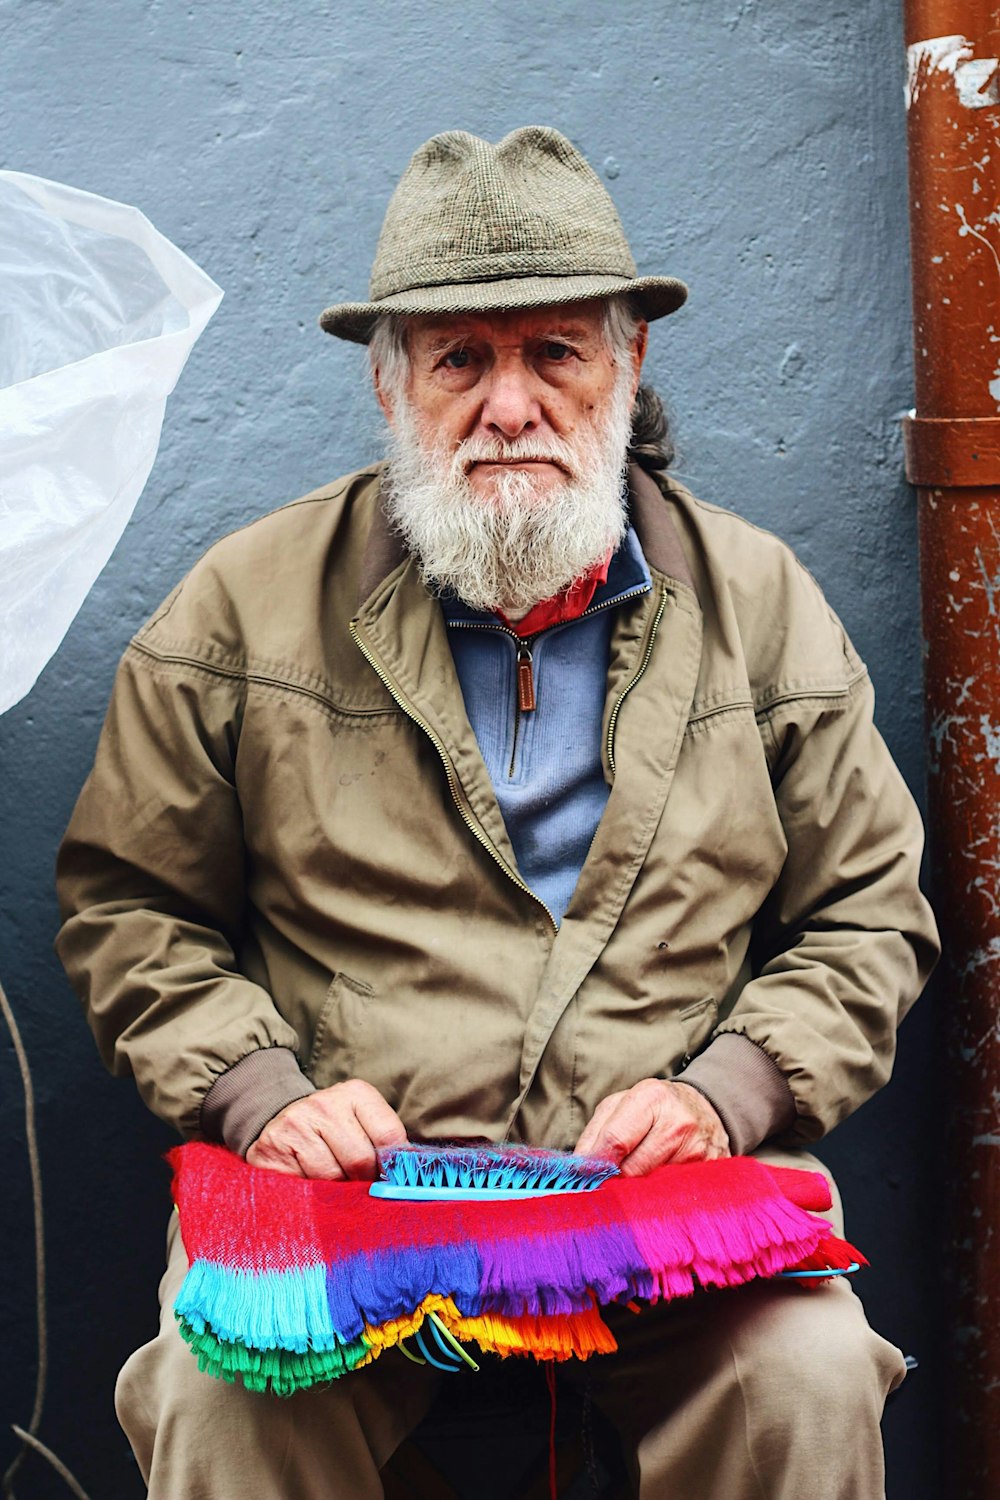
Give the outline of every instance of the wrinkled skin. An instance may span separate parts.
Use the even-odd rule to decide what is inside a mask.
[[[294,1175],[331,1180],[373,1180],[377,1172],[376,1150],[407,1141],[403,1122],[378,1091],[365,1081],[353,1078],[290,1103],[268,1123],[247,1154],[249,1164]],[[576,1151],[612,1158],[625,1175],[641,1176],[663,1163],[713,1159],[730,1155],[728,1138],[717,1112],[699,1092],[689,1085],[648,1078],[603,1100],[577,1142]]]

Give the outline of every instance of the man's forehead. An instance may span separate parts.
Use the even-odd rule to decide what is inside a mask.
[[[489,311],[473,314],[430,315],[412,316],[405,319],[408,334],[422,346],[458,337],[513,338],[555,334],[592,336],[602,331],[603,305],[599,300],[529,308]]]

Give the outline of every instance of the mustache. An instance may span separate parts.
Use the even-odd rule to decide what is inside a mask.
[[[452,456],[452,469],[466,476],[477,463],[547,462],[557,466],[573,477],[577,472],[577,456],[570,445],[553,436],[548,438],[543,446],[539,444],[538,438],[530,436],[508,439],[479,436],[468,438],[459,443]]]
[[[388,517],[419,564],[421,577],[432,596],[451,591],[474,608],[520,616],[541,599],[553,597],[618,546],[629,524],[623,486],[631,414],[630,371],[623,369],[605,412],[563,434],[543,428],[508,436],[499,431],[468,431],[463,441],[445,437],[404,399],[395,406],[384,492]],[[469,476],[476,463],[525,464],[545,461],[565,469],[565,480],[540,495],[537,475],[513,467],[495,474],[492,501],[484,505]]]

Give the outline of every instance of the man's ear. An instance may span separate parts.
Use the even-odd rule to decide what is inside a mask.
[[[393,405],[390,397],[382,382],[378,366],[374,364],[372,371],[374,390],[377,401],[384,416],[389,424],[393,425]]]
[[[641,371],[648,345],[648,324],[643,320],[638,324],[631,348],[631,356],[633,368],[632,399],[634,400],[640,383]]]

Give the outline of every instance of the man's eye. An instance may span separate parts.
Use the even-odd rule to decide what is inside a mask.
[[[572,355],[572,351],[569,346],[557,341],[547,341],[543,347],[545,358],[551,361],[558,362],[564,361]]]
[[[457,370],[467,368],[471,358],[469,351],[463,348],[451,351],[445,355],[442,362],[446,367]]]

